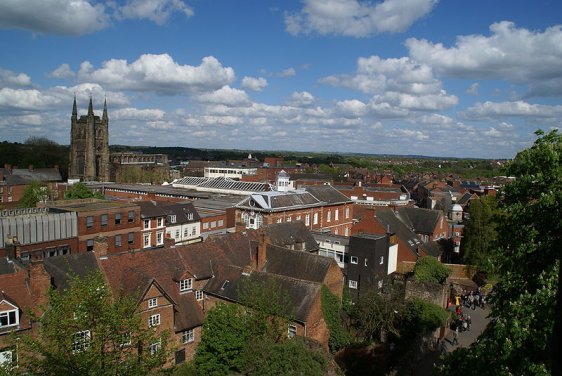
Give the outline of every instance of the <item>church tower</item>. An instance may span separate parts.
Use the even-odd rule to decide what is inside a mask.
[[[84,181],[109,181],[109,141],[107,105],[105,100],[102,118],[94,115],[93,108],[92,98],[90,97],[87,115],[83,115],[78,118],[76,100],[76,96],[74,98],[71,120],[70,164],[69,171],[69,178],[74,179],[80,179]]]

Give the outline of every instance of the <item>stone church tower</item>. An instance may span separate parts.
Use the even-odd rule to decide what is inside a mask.
[[[109,159],[109,141],[107,104],[105,100],[102,118],[94,115],[91,96],[87,115],[83,115],[78,118],[76,100],[76,96],[74,98],[71,120],[70,164],[69,171],[69,178],[74,179],[80,179],[84,181],[109,181],[110,177]]]

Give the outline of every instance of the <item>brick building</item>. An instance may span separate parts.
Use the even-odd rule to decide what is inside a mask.
[[[0,207],[6,209],[15,208],[23,196],[24,192],[28,185],[35,181],[37,181],[45,184],[54,197],[45,197],[46,200],[56,198],[57,190],[57,184],[63,180],[57,165],[52,168],[41,168],[37,169],[32,166],[26,169],[13,168],[10,164],[5,164],[3,168],[0,168]]]
[[[109,249],[109,253],[113,253],[139,249],[142,247],[141,242],[141,225],[140,208],[137,204],[120,202],[109,201],[90,198],[92,199],[83,199],[47,202],[44,205],[53,211],[68,212],[76,212],[78,221],[78,252],[88,252],[93,250],[95,236],[103,236],[108,238]]]

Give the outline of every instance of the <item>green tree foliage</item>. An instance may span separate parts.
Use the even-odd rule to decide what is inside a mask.
[[[342,324],[340,313],[342,307],[340,301],[326,286],[322,286],[321,293],[321,305],[323,314],[329,330],[330,331],[329,344],[330,351],[334,353],[346,346],[352,341],[349,334],[345,329]]]
[[[327,364],[323,354],[319,351],[312,349],[300,338],[289,339],[287,333],[292,304],[289,303],[286,291],[272,279],[257,278],[253,274],[249,279],[241,283],[238,294],[244,305],[218,303],[209,313],[204,323],[202,338],[193,362],[193,367],[185,367],[185,374],[193,372],[197,375],[208,375],[215,376],[237,374],[256,375],[322,375]]]
[[[425,282],[444,283],[449,276],[452,272],[449,268],[444,265],[435,258],[431,256],[425,256],[418,259],[415,265],[414,273],[415,277],[418,281]]]
[[[432,303],[427,302],[417,298],[415,298],[408,301],[407,302],[402,315],[402,329],[401,333],[407,338],[411,338],[419,334],[424,334],[425,332],[434,330],[445,324],[446,321],[449,315],[447,311],[441,307]]]
[[[22,197],[18,203],[18,207],[23,208],[27,208],[36,207],[37,203],[46,201],[50,198],[51,194],[50,190],[47,185],[38,181],[34,181],[25,187]]]
[[[463,233],[463,240],[461,244],[461,251],[465,263],[477,266],[480,271],[493,272],[492,252],[492,248],[496,246],[498,221],[500,221],[500,216],[498,206],[498,200],[493,196],[485,196],[480,199],[472,201],[468,211],[469,215],[469,219],[465,222]]]
[[[492,292],[492,321],[479,340],[468,349],[456,352],[446,360],[442,374],[459,373],[466,375],[484,375],[493,373],[497,375],[560,375],[560,353],[561,287],[560,269],[562,224],[561,206],[562,194],[562,137],[556,130],[546,134],[538,131],[538,137],[533,146],[519,153],[508,167],[507,173],[516,178],[514,182],[506,185],[500,207],[504,216],[499,229],[499,246],[494,258],[498,274],[498,281]]]
[[[64,197],[66,199],[78,199],[93,198],[104,199],[104,197],[101,193],[97,192],[95,193],[91,190],[82,182],[79,182],[74,184],[65,192]]]
[[[391,295],[384,295],[373,289],[369,289],[361,294],[356,303],[352,306],[350,316],[352,326],[355,330],[359,341],[370,341],[373,339],[379,339],[384,342],[386,335],[390,334],[396,337],[400,336],[398,325],[398,316],[403,308],[403,291],[395,289]]]
[[[50,290],[48,309],[44,315],[33,318],[39,322],[37,336],[24,336],[19,343],[19,364],[18,373],[30,375],[144,375],[158,371],[166,361],[168,350],[167,334],[157,337],[152,329],[146,329],[136,311],[138,306],[136,301],[122,295],[113,295],[100,273],[93,273],[83,278],[74,277],[66,291]],[[160,341],[160,350],[152,355],[148,350],[148,345]]]

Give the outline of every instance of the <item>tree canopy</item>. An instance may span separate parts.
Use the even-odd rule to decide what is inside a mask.
[[[498,282],[492,291],[492,321],[477,342],[468,349],[458,350],[447,360],[442,370],[442,374],[459,373],[470,375],[494,374],[501,375],[560,375],[560,341],[562,336],[560,331],[561,309],[561,279],[560,270],[562,223],[561,207],[562,195],[562,137],[556,130],[546,134],[539,131],[533,146],[520,152],[508,167],[507,172],[516,179],[504,187],[504,194],[500,202],[500,208],[504,216],[498,229],[500,242],[493,258],[498,274]]]
[[[74,184],[65,192],[64,197],[66,199],[76,199],[95,198],[104,199],[104,196],[98,192],[95,193],[91,190],[82,182],[79,182]]]
[[[440,262],[434,257],[430,256],[425,256],[418,259],[415,265],[414,274],[417,280],[423,282],[429,282],[438,283],[442,284],[452,272],[451,270]]]
[[[114,295],[105,283],[102,274],[98,272],[82,278],[74,277],[65,291],[50,290],[48,308],[44,315],[33,318],[39,323],[36,335],[24,335],[19,342],[19,367],[13,373],[31,375],[141,375],[158,371],[166,361],[168,350],[168,343],[166,334],[159,336],[153,330],[145,328],[136,310],[138,306],[136,301],[120,294]],[[148,345],[159,342],[159,351],[153,354],[148,349]]]
[[[37,181],[33,181],[24,189],[23,194],[21,198],[18,203],[18,207],[23,208],[27,208],[36,207],[37,203],[47,201],[51,195],[50,189],[44,183]]]

